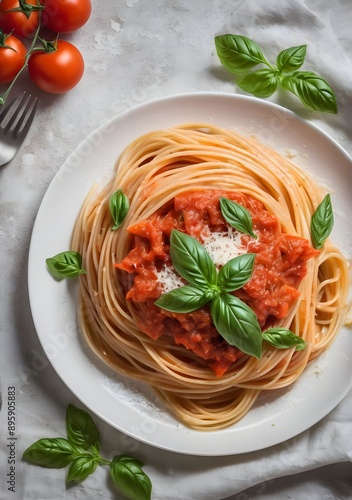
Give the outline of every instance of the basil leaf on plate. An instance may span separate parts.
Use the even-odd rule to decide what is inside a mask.
[[[207,287],[216,283],[216,278],[217,272],[215,266],[205,248],[194,238],[173,228],[170,238],[170,255],[173,266],[184,279],[191,284],[196,286]]]
[[[111,230],[117,230],[121,226],[127,215],[130,205],[127,196],[123,193],[122,189],[119,189],[111,195],[109,202],[109,207],[110,211],[114,224]]]
[[[255,238],[257,238],[253,231],[253,225],[251,216],[249,212],[246,208],[239,204],[222,196],[220,199],[220,208],[223,216],[226,222],[239,231],[245,234],[247,234]]]
[[[82,274],[86,274],[86,271],[82,267],[82,256],[78,252],[72,251],[65,251],[45,260],[49,271],[52,276],[57,280],[61,280],[65,278],[74,278]]]
[[[262,332],[256,316],[252,309],[239,299],[233,295],[225,293],[214,299],[210,304],[210,309],[213,321],[216,328],[222,337],[231,345],[235,346],[246,354],[260,358],[262,350]]]
[[[184,313],[188,313],[200,308],[209,302],[212,298],[207,289],[194,287],[196,286],[187,285],[175,289],[161,296],[154,304],[164,309],[173,312]]]
[[[236,257],[227,262],[220,270],[218,274],[218,286],[223,290],[227,292],[231,292],[236,290],[240,288],[246,284],[250,278],[253,272],[255,258],[256,254],[248,253]]]
[[[327,194],[317,208],[312,217],[310,226],[311,232],[311,236],[313,244],[316,249],[319,249],[323,247],[325,241],[331,233],[333,226],[334,222],[334,218],[330,194]]]
[[[295,346],[295,350],[303,350],[306,348],[306,344],[304,340],[289,330],[284,328],[272,328],[263,332],[263,339],[273,346],[279,349],[287,349]]]

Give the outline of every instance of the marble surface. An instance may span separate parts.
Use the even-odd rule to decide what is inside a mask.
[[[203,91],[238,93],[231,76],[220,65],[214,48],[214,35],[227,32],[246,35],[257,40],[272,57],[285,47],[308,43],[307,67],[326,77],[336,91],[339,107],[338,116],[308,112],[294,99],[280,93],[268,99],[291,109],[300,116],[315,123],[352,154],[351,114],[352,67],[350,22],[352,14],[350,1],[300,0],[269,0],[265,2],[234,0],[92,0],[93,12],[88,24],[77,32],[63,37],[81,50],[86,65],[83,79],[75,89],[65,95],[53,96],[37,90],[24,75],[13,90],[13,96],[25,89],[41,98],[40,108],[33,125],[19,153],[11,163],[0,169],[0,239],[1,243],[0,358],[0,386],[3,402],[0,414],[0,499],[76,499],[119,498],[102,467],[84,482],[71,488],[65,487],[64,470],[48,470],[22,463],[21,457],[23,450],[38,438],[65,434],[65,412],[68,403],[83,406],[58,377],[45,356],[36,334],[31,316],[27,286],[27,260],[32,228],[42,199],[51,181],[64,161],[77,145],[103,122],[134,106],[159,97],[188,92]],[[351,392],[335,410],[313,428],[287,442],[264,451],[233,457],[214,458],[182,456],[155,449],[129,439],[94,416],[101,433],[103,453],[108,457],[118,450],[136,455],[146,464],[145,469],[153,483],[153,499],[193,500],[242,499],[315,499],[352,498],[352,425],[352,396]],[[7,463],[6,439],[7,423],[6,401],[7,387],[16,387],[16,494],[9,492],[6,485]]]

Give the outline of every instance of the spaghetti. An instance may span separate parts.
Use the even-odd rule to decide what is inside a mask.
[[[253,139],[244,137],[233,131],[202,123],[192,123],[168,129],[150,132],[132,142],[119,157],[114,178],[99,192],[93,189],[84,204],[75,226],[72,241],[72,249],[81,253],[87,274],[81,276],[81,327],[88,344],[104,361],[120,373],[151,385],[177,418],[192,429],[215,430],[231,425],[247,413],[261,392],[289,386],[300,376],[309,361],[321,353],[333,340],[341,324],[348,293],[348,266],[342,253],[327,239],[319,253],[302,241],[310,242],[310,220],[324,194],[316,182],[292,162]],[[224,193],[229,197],[238,196],[259,205],[277,221],[277,226],[281,232],[299,243],[301,277],[289,286],[298,290],[283,307],[284,314],[269,315],[261,322],[274,321],[276,325],[287,328],[303,339],[307,346],[304,350],[280,349],[264,344],[261,359],[238,352],[219,372],[208,361],[184,342],[178,342],[165,332],[153,336],[153,328],[146,329],[147,309],[154,310],[153,321],[159,312],[153,304],[162,289],[156,269],[160,271],[154,254],[150,255],[151,269],[143,263],[142,267],[148,270],[152,293],[132,300],[134,281],[140,275],[127,267],[134,263],[129,258],[139,244],[146,245],[149,251],[153,246],[153,234],[147,237],[137,233],[144,223],[159,214],[163,217],[171,211],[174,217],[170,227],[160,235],[165,260],[168,264],[168,234],[172,227],[180,227],[185,231],[183,209],[175,210],[175,200],[185,200],[190,195],[214,194],[214,199]],[[120,188],[131,202],[125,221],[117,231],[113,231],[109,204],[110,196]],[[224,227],[216,230],[225,233],[229,231]],[[199,313],[207,313],[205,305]]]

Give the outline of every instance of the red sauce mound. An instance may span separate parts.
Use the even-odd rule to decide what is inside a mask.
[[[228,344],[219,334],[213,325],[208,306],[203,307],[191,313],[184,314],[165,311],[154,305],[155,300],[164,292],[156,274],[165,264],[170,266],[169,241],[171,231],[175,228],[192,236],[202,242],[202,235],[212,232],[228,233],[228,226],[220,210],[219,197],[226,197],[242,205],[250,212],[257,239],[243,234],[240,242],[247,248],[247,252],[256,254],[254,270],[250,280],[239,290],[234,293],[254,310],[263,329],[275,324],[276,320],[284,318],[299,295],[298,286],[306,274],[306,261],[319,253],[311,247],[306,239],[284,234],[276,217],[265,209],[262,203],[244,194],[217,190],[193,191],[176,196],[170,204],[161,208],[149,218],[130,227],[131,237],[131,249],[127,256],[115,266],[123,271],[122,280],[126,289],[126,298],[132,300],[140,318],[140,330],[156,340],[162,335],[169,336],[171,342],[182,345],[204,360],[215,372],[217,376],[223,375],[227,370],[243,353],[235,347]]]

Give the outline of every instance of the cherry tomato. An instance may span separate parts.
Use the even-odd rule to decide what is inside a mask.
[[[51,52],[41,51],[35,51],[30,57],[28,64],[28,68],[29,74],[32,80],[38,87],[46,92],[54,94],[61,94],[67,92],[77,85],[83,75],[84,69],[84,60],[79,50],[73,45],[67,41],[59,40],[56,42],[56,50]]]
[[[25,63],[26,49],[23,43],[16,36],[4,34],[0,32],[0,84],[10,83],[21,69]]]
[[[91,0],[41,0],[42,5],[45,5],[45,9],[42,14],[42,24],[53,31],[60,33],[70,33],[82,27],[88,20],[91,14]]]
[[[11,32],[18,36],[27,38],[32,36],[38,26],[39,18],[38,10],[34,10],[29,13],[29,18],[24,12],[18,11],[9,12],[9,10],[19,8],[20,4],[20,0],[0,0],[0,26],[4,32],[9,33]],[[25,4],[28,5],[38,6],[37,0],[25,0]]]

